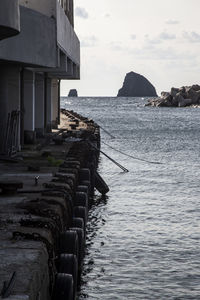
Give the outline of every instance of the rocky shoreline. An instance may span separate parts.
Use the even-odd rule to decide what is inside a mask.
[[[176,88],[172,87],[170,92],[163,92],[161,93],[161,97],[149,99],[147,104],[145,105],[147,106],[162,107],[184,107],[189,106],[198,107],[200,104],[200,85],[195,84],[191,86],[184,86],[180,88]]]

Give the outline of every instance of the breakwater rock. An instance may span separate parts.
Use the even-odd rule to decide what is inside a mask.
[[[78,97],[78,93],[76,89],[71,89],[69,92],[68,97]]]
[[[165,107],[184,107],[192,105],[199,105],[200,103],[200,85],[194,84],[196,85],[188,86],[184,86],[180,88],[176,88],[172,87],[170,92],[163,92],[161,93],[161,97],[150,99],[149,99],[147,104],[146,105],[146,106]]]
[[[122,88],[118,91],[118,97],[157,97],[157,95],[155,87],[143,76],[137,73],[133,72],[130,72],[126,74]]]

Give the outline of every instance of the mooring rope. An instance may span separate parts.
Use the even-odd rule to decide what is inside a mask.
[[[104,128],[102,126],[98,125],[100,128],[112,138],[115,139],[115,136],[114,136],[110,133]]]
[[[130,158],[141,161],[153,164],[162,164],[164,163],[158,162],[150,161],[136,157],[128,154],[113,147],[103,141],[100,142],[104,144],[105,144],[105,145],[114,150]]]
[[[100,152],[109,159],[115,164],[119,167],[125,172],[129,172],[130,171],[121,165],[116,161],[109,156],[101,150],[99,149]]]
[[[102,143],[114,150],[130,158],[141,161],[153,164],[164,164],[160,162],[151,161],[144,159],[139,158],[132,155],[130,155],[113,147],[102,141],[100,142]],[[113,139],[117,138],[116,137],[109,133],[106,129],[99,125],[99,127]]]
[[[125,172],[129,172],[130,171],[121,165],[116,161],[109,156],[104,152],[98,148],[90,142],[88,140],[88,142],[90,145],[91,146],[98,151],[100,151],[100,153],[101,153],[105,156],[120,168]]]

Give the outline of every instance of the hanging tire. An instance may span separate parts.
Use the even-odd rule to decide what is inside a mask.
[[[59,253],[62,254],[72,254],[77,256],[77,260],[78,258],[79,247],[78,242],[78,236],[76,232],[74,231],[65,231],[60,234],[59,249]]]
[[[52,300],[74,300],[73,297],[73,279],[72,275],[68,274],[58,273],[56,277],[55,283],[53,291],[53,295]]]
[[[75,300],[76,298],[77,287],[78,273],[78,265],[77,258],[75,255],[71,254],[61,254],[60,256],[58,270],[59,273],[69,274],[72,275],[73,279],[73,299]]]
[[[89,164],[90,166],[90,175],[91,173],[90,180],[90,187],[91,193],[93,196],[95,184],[95,172],[96,168],[94,164],[95,163],[91,163]]]
[[[109,188],[108,186],[100,175],[96,170],[95,173],[95,188],[103,195],[104,195],[109,192]]]

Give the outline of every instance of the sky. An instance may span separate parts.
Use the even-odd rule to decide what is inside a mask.
[[[79,96],[116,96],[118,91],[122,86],[126,73],[133,71],[145,76],[155,87],[159,95],[163,91],[168,91],[173,87],[180,87],[184,85],[200,84],[200,0],[106,0],[74,0],[75,31],[79,38],[81,45],[81,80],[63,80],[61,84],[61,96],[67,96],[70,89],[76,88]]]

